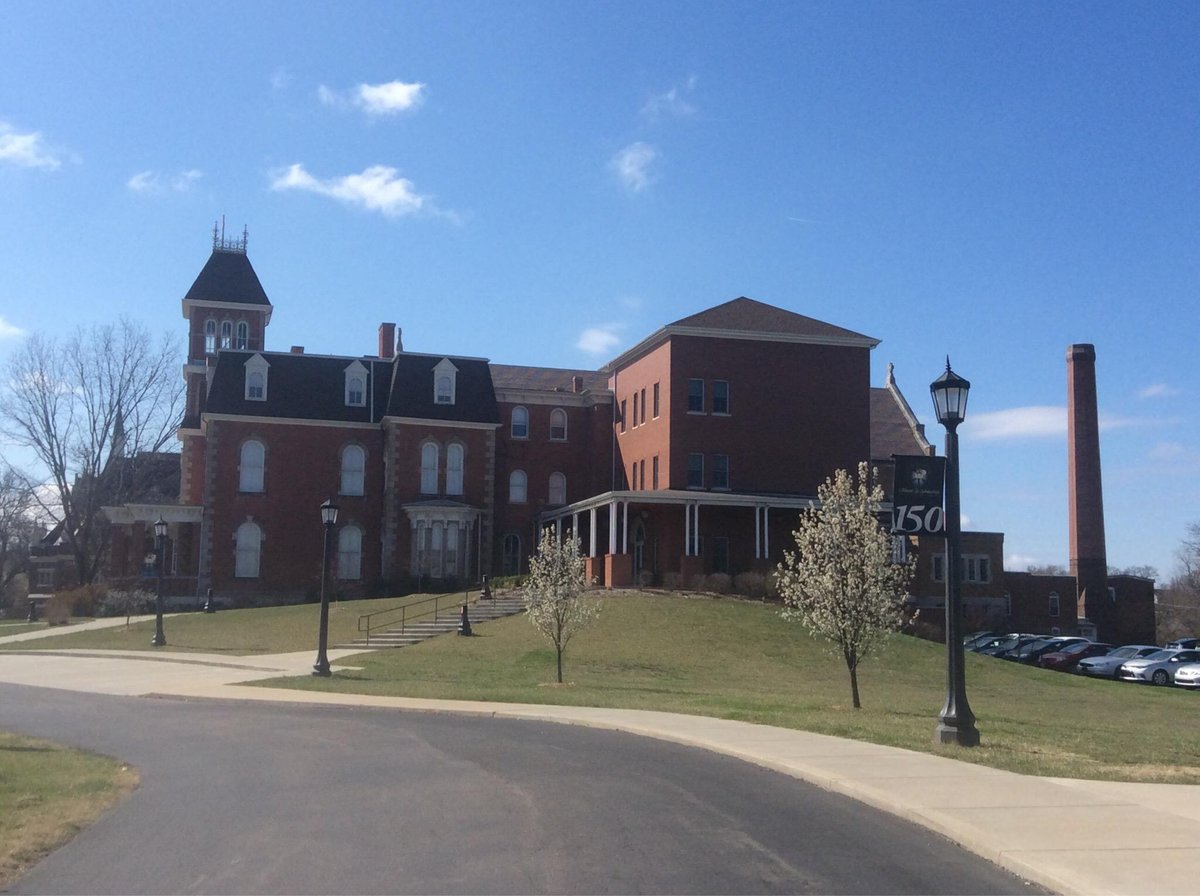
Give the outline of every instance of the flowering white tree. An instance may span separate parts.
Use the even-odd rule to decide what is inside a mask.
[[[844,658],[849,674],[854,709],[860,708],[857,670],[860,662],[883,644],[888,633],[898,628],[911,565],[893,563],[891,536],[880,526],[877,514],[884,497],[880,485],[869,485],[867,464],[860,462],[857,479],[842,469],[818,489],[820,506],[804,512],[793,535],[797,552],[787,551],[778,569],[779,589],[785,603],[784,617],[802,622],[813,634],[828,640],[834,651]]]
[[[556,650],[558,683],[563,683],[562,658],[565,647],[574,634],[586,628],[597,617],[600,601],[586,597],[588,582],[578,536],[573,533],[560,543],[551,529],[542,532],[536,554],[530,558],[530,571],[525,584],[525,599],[526,614],[536,629],[552,641]]]

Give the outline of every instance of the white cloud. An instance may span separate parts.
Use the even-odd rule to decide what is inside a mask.
[[[417,107],[423,102],[426,91],[426,84],[417,82],[409,83],[398,80],[379,84],[360,84],[356,87],[344,92],[337,91],[325,85],[320,85],[317,92],[318,98],[322,104],[340,108],[359,107],[368,114],[377,116],[397,114]]]
[[[1167,461],[1180,459],[1188,455],[1188,448],[1183,444],[1176,442],[1159,442],[1150,450],[1149,455],[1151,459]]]
[[[436,209],[427,206],[429,197],[418,194],[410,180],[398,176],[397,169],[388,166],[378,165],[369,167],[361,173],[320,180],[309,173],[298,162],[272,178],[272,190],[302,190],[335,199],[351,206],[356,206],[392,217],[411,215],[425,210],[438,213]]]
[[[134,175],[127,181],[127,187],[135,192],[150,195],[158,195],[169,191],[178,192],[189,192],[193,184],[203,176],[201,171],[194,169],[189,169],[173,175],[166,175],[150,170],[144,171]]]
[[[589,354],[596,355],[609,355],[620,342],[619,332],[620,324],[605,324],[600,326],[585,329],[576,343],[577,348]]]
[[[1169,397],[1179,394],[1180,390],[1169,386],[1164,383],[1156,383],[1145,387],[1138,392],[1138,396],[1144,399],[1148,398]]]
[[[272,73],[270,79],[271,88],[275,91],[281,91],[290,85],[292,79],[290,71],[285,66],[278,66]]]
[[[640,142],[636,142],[619,151],[610,162],[610,166],[615,172],[620,183],[626,188],[634,192],[640,192],[656,180],[649,169],[659,156],[658,150],[653,146]]]
[[[40,132],[16,133],[7,123],[0,121],[0,163],[10,163],[23,167],[42,168],[48,170],[55,170],[61,167],[61,160],[45,143]]]
[[[10,323],[2,316],[0,316],[0,339],[18,338],[25,335],[25,331],[18,327]]]
[[[965,425],[971,438],[982,440],[999,440],[1003,439],[1052,437],[1065,435],[1067,428],[1066,408],[1059,406],[1032,406],[968,415]]]
[[[426,85],[422,83],[407,83],[399,81],[393,81],[376,85],[360,84],[355,91],[355,103],[365,109],[369,114],[378,115],[394,114],[416,107],[423,101]]]
[[[693,75],[682,85],[675,85],[665,92],[652,96],[642,107],[642,115],[653,122],[665,117],[681,118],[693,116],[697,109],[688,99],[694,88],[696,79]]]
[[[1032,566],[1037,566],[1044,565],[1038,558],[1028,555],[1016,554],[1015,553],[1007,556],[1005,560],[1005,570],[1025,570]]]

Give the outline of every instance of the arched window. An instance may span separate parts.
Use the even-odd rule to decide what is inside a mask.
[[[421,449],[421,473],[420,490],[422,494],[437,494],[438,490],[439,447],[436,443],[426,442]]]
[[[236,531],[236,545],[235,578],[254,578],[259,577],[262,534],[260,527],[255,523],[247,521],[241,524]]]
[[[446,495],[462,496],[464,492],[463,482],[464,462],[464,450],[462,444],[452,443],[447,447],[446,476]]]
[[[518,406],[513,409],[512,413],[511,434],[513,438],[524,439],[528,437],[529,431],[529,416],[526,408]]]
[[[235,347],[239,350],[246,350],[248,347],[248,323],[244,321],[240,321],[237,325],[237,332]]]
[[[502,556],[502,573],[507,576],[520,575],[520,561],[521,557],[520,538],[517,534],[508,534],[504,536]]]
[[[233,325],[231,321],[224,321],[221,325],[221,349],[232,348],[233,329]]]
[[[357,526],[349,525],[339,531],[338,540],[337,578],[344,580],[356,580],[361,578],[361,565],[362,531]]]
[[[550,415],[550,440],[555,441],[567,441],[567,416],[565,411],[561,409],[553,409]]]
[[[205,322],[205,352],[208,354],[215,353],[217,345],[217,323],[214,319],[210,319]]]
[[[527,477],[523,470],[515,470],[510,474],[509,485],[509,503],[525,503],[527,500]]]
[[[349,378],[347,383],[346,402],[347,406],[364,406],[365,402],[364,383],[361,377],[354,376]]]
[[[365,452],[362,447],[355,445],[348,445],[343,449],[341,457],[341,472],[340,495],[364,495]]]
[[[553,472],[549,478],[549,503],[552,505],[562,505],[566,503],[566,482],[565,475],[560,472]]]
[[[453,403],[453,384],[450,376],[441,376],[437,378],[436,391],[436,403],[441,404],[449,404]]]
[[[265,449],[262,443],[256,440],[248,440],[241,446],[239,470],[239,488],[240,492],[260,493],[264,491]]]

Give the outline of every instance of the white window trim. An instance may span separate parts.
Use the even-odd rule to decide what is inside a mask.
[[[259,438],[248,438],[240,445],[238,455],[239,459],[238,474],[239,493],[246,494],[260,494],[265,493],[265,470],[266,444]],[[246,449],[251,444],[259,445],[262,455],[262,461],[259,470],[257,488],[246,488]]]
[[[349,407],[365,407],[368,384],[368,370],[361,362],[356,360],[344,369],[344,397],[345,405]],[[351,383],[357,377],[362,383],[362,389],[360,400],[356,402],[351,400]]]
[[[256,353],[244,363],[245,372],[244,399],[250,401],[266,401],[268,396],[269,364],[260,354]],[[250,393],[251,373],[261,373],[263,382],[261,396],[252,397]]]
[[[713,380],[712,396],[713,406],[712,414],[716,416],[731,416],[731,409],[732,403],[730,382],[726,380]],[[722,382],[725,386],[725,395],[726,411],[721,411],[716,410],[716,399],[717,395],[716,384]]]
[[[359,444],[349,444],[342,447],[340,459],[339,494],[347,496],[361,496],[365,494],[365,482],[366,450]],[[362,463],[358,469],[347,469],[347,459],[352,451],[357,451]],[[358,476],[358,491],[347,489],[347,473]]]
[[[447,404],[452,405],[456,404],[456,380],[458,369],[448,358],[444,358],[433,368],[433,400],[435,404]],[[439,381],[448,377],[450,386],[449,401],[439,401]]]
[[[568,441],[568,416],[564,408],[553,408],[550,413],[550,441],[559,442],[564,442]],[[561,415],[562,423],[562,435],[557,437],[554,433],[555,427],[554,423],[556,414]]]
[[[523,406],[519,405],[513,408],[510,421],[510,438],[523,440],[529,438],[530,426],[530,417],[528,409]],[[516,432],[516,420],[518,412],[524,413],[524,426],[525,430],[524,434],[518,435]]]
[[[707,397],[707,388],[705,382],[702,378],[693,378],[688,378],[687,393],[687,413],[694,415],[703,415],[706,413],[705,404]],[[697,382],[701,383],[700,400],[700,410],[693,410],[691,406],[692,393],[692,383]]]

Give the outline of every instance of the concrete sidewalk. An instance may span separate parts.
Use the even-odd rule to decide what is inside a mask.
[[[1063,894],[1135,894],[1195,891],[1200,874],[1200,787],[1189,785],[1149,785],[1029,777],[928,754],[749,723],[647,711],[321,694],[304,691],[244,686],[246,682],[275,677],[310,674],[314,652],[257,657],[230,657],[181,653],[41,651],[0,651],[0,681],[104,694],[364,706],[414,711],[463,713],[602,727],[704,748],[746,760],[851,797],[935,831],[1007,869]],[[335,650],[329,653],[335,667],[357,651]]]

